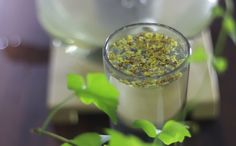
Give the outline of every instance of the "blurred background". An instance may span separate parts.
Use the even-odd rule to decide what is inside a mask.
[[[94,71],[103,71],[101,59],[101,49],[107,36],[116,29],[124,25],[139,22],[156,22],[166,24],[177,29],[185,35],[189,40],[193,49],[200,46],[205,48],[207,53],[211,56],[221,25],[221,17],[212,22],[212,17],[211,10],[217,3],[224,7],[225,5],[223,0],[181,0],[177,2],[172,0],[89,0],[85,1],[81,0],[7,0],[0,0],[0,145],[13,146],[52,146],[61,144],[54,140],[46,137],[31,134],[30,129],[39,127],[47,116],[49,110],[71,93],[66,88],[66,74],[72,72],[84,75],[89,72]],[[193,102],[197,105],[189,115],[188,119],[196,121],[200,128],[199,133],[195,134],[192,139],[186,141],[186,145],[197,146],[231,146],[236,145],[234,138],[234,133],[236,129],[236,114],[234,113],[236,104],[236,96],[234,84],[236,81],[236,68],[234,67],[236,62],[236,49],[232,41],[228,37],[223,55],[227,57],[229,64],[226,72],[218,75],[212,69],[208,62],[199,64],[194,64],[191,66],[188,99],[189,107]],[[92,106],[87,107],[78,102],[70,101],[59,113],[53,120],[49,129],[69,138],[71,138],[79,133],[90,131],[102,132],[104,127],[109,127],[109,121],[107,117]]]

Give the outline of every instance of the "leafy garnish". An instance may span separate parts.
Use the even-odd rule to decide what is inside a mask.
[[[82,134],[76,137],[72,140],[71,141],[78,146],[101,146],[102,143],[101,138],[97,133],[84,133],[86,134]],[[60,146],[73,146],[69,144],[67,144],[69,143],[65,143]]]
[[[75,93],[80,99],[84,104],[93,104],[99,109],[106,113],[110,117],[114,124],[117,120],[116,116],[116,112],[118,103],[118,98],[119,94],[115,87],[107,81],[106,77],[104,74],[100,73],[89,73],[86,78],[86,80],[87,80],[85,85],[82,84],[84,88],[80,88],[76,86],[76,81],[80,82],[77,84],[81,85],[81,76],[78,75],[68,76],[68,85],[67,85],[69,89],[73,90]]]
[[[223,25],[224,28],[235,44],[236,44],[236,23],[232,16],[228,15],[227,14],[224,18]]]
[[[82,89],[85,84],[83,77],[77,74],[68,74],[67,77],[67,85],[68,89],[73,90],[82,90]]]
[[[138,138],[134,136],[130,135],[124,135],[121,133],[117,131],[110,129],[106,131],[108,132],[107,133],[110,135],[111,135],[110,141],[109,142],[109,146],[152,146],[152,144],[146,143],[142,141]]]
[[[213,7],[212,12],[213,16],[216,17],[220,17],[224,15],[224,11],[222,7],[217,5],[218,6]]]
[[[173,143],[182,142],[185,138],[186,137],[191,137],[191,135],[186,126],[186,125],[180,123],[172,120],[171,120],[167,122],[166,122],[161,132],[158,136],[158,137],[164,144],[169,145]]]
[[[225,15],[223,26],[224,24],[224,28],[228,31],[226,32],[234,32],[235,30],[235,23],[233,18],[232,17],[232,16],[227,15],[226,17]]]
[[[205,52],[204,48],[200,47],[196,48],[195,48],[192,53],[188,60],[190,61],[188,62],[202,62],[207,61],[208,57],[207,53]]]
[[[226,71],[227,67],[228,67],[228,63],[226,59],[227,58],[221,57],[215,57],[213,60],[213,65],[216,71],[220,73],[224,73],[222,72]]]
[[[108,98],[117,99],[117,97],[119,94],[117,90],[113,85],[108,82],[108,80],[107,80],[105,75],[101,73],[91,73],[89,74],[88,74],[86,78],[87,78],[87,89],[88,91],[97,95],[104,98]]]
[[[139,128],[143,129],[143,130],[149,137],[154,138],[157,136],[157,132],[155,131],[157,131],[155,125],[150,122],[146,120],[136,120],[133,124],[133,125],[135,128]]]

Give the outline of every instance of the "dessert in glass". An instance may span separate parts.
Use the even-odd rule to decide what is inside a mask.
[[[136,120],[144,119],[154,123],[157,127],[161,127],[168,120],[172,119],[179,120],[183,120],[182,115],[186,100],[188,81],[189,67],[188,58],[190,54],[190,46],[186,38],[179,32],[173,28],[162,24],[152,23],[137,23],[122,27],[110,35],[106,41],[103,51],[103,59],[105,71],[109,81],[117,88],[120,93],[119,98],[119,103],[117,113],[118,119],[118,124],[113,127],[126,133],[132,133],[132,123]]]

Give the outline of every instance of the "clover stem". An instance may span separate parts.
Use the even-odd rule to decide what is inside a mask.
[[[35,128],[37,129],[33,129],[32,132],[36,134],[42,135],[46,135],[47,136],[58,140],[62,142],[67,143],[73,146],[79,146],[75,144],[75,143],[68,139],[64,137],[48,131],[41,128]]]
[[[41,128],[42,130],[46,130],[47,129],[49,124],[54,116],[64,105],[66,103],[73,98],[74,98],[74,94],[72,94],[66,98],[53,108],[50,112],[47,118],[44,122]]]
[[[226,30],[223,25],[224,25],[224,22],[225,16],[232,15],[233,13],[233,11],[234,9],[232,0],[225,0],[226,8],[225,14],[223,16],[223,20],[221,24],[221,29],[220,27],[219,35],[218,35],[215,47],[215,53],[214,51],[215,56],[219,56],[222,52],[224,48],[224,46],[226,42],[227,34]]]

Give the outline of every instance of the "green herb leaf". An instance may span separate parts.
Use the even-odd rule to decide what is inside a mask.
[[[101,141],[101,137],[96,133],[84,133],[86,134],[82,134],[76,137],[72,140],[77,146],[101,146],[102,142]],[[66,143],[65,143],[60,146],[71,146],[70,144]]]
[[[224,15],[224,11],[222,7],[217,5],[218,6],[213,7],[212,12],[213,16],[216,17],[220,17]]]
[[[64,143],[60,146],[71,146],[71,145],[67,143]]]
[[[109,142],[109,146],[152,146],[152,144],[149,144],[142,141],[138,138],[134,136],[130,135],[129,136],[125,135],[124,135],[121,133],[117,131],[109,129],[108,131],[107,129],[107,133],[110,135],[111,135],[110,141]]]
[[[207,53],[205,52],[204,48],[200,47],[196,48],[195,48],[192,53],[188,60],[192,63],[193,62],[202,62],[207,61],[208,57]]]
[[[68,74],[67,77],[67,85],[68,89],[73,90],[77,91],[75,90],[81,90],[85,84],[83,77],[77,74]]]
[[[83,89],[81,90],[77,88],[72,88],[75,92],[76,94],[84,104],[93,104],[98,108],[106,113],[111,118],[114,123],[116,123],[117,119],[116,117],[116,113],[118,102],[118,98],[119,94],[115,87],[111,84],[110,84],[106,78],[105,74],[99,73],[91,73],[86,76],[87,81],[87,86],[83,87]],[[76,78],[69,78],[73,84],[74,85],[73,79],[78,79]]]
[[[213,60],[213,65],[216,71],[220,73],[224,73],[222,72],[226,71],[227,67],[228,67],[228,63],[226,59],[227,58],[221,57],[215,57]]]
[[[135,128],[139,128],[143,129],[143,130],[149,137],[154,138],[157,136],[156,128],[155,125],[150,122],[146,120],[136,120],[133,124],[133,125]]]
[[[226,32],[231,32],[231,33],[235,32],[235,23],[233,18],[231,18],[233,17],[228,15],[224,17],[224,20],[223,25],[226,30],[228,31]]]
[[[87,89],[88,91],[97,95],[104,98],[115,99],[119,96],[119,92],[117,90],[113,85],[109,83],[105,75],[106,74],[98,73],[91,73],[87,75]]]
[[[191,137],[191,135],[186,126],[185,125],[175,121],[171,120],[167,122],[164,126],[161,132],[158,136],[158,137],[164,144],[169,145],[173,143],[179,142],[183,142],[184,138],[187,137]]]
[[[156,137],[153,142],[153,146],[164,146],[163,142],[158,138],[160,137]]]
[[[107,80],[105,75],[101,73],[94,73],[92,74],[88,74],[87,77],[87,89],[86,91],[91,94],[93,97],[94,99],[94,104],[101,110],[108,114],[111,119],[115,124],[117,120],[116,117],[116,113],[118,102],[118,98],[119,94],[115,87],[111,84]],[[96,95],[97,96],[94,96],[92,95]]]
[[[236,45],[236,23],[233,18],[232,16],[228,15],[224,17],[223,26],[225,30],[226,30],[228,34]]]
[[[110,98],[112,99],[100,97],[95,95],[95,96],[90,94],[84,95],[86,94],[81,94],[80,98],[83,103],[87,104],[91,104],[91,103],[95,104],[95,106],[107,114],[111,119],[113,123],[117,123],[116,110],[117,110],[118,100],[114,99]]]

